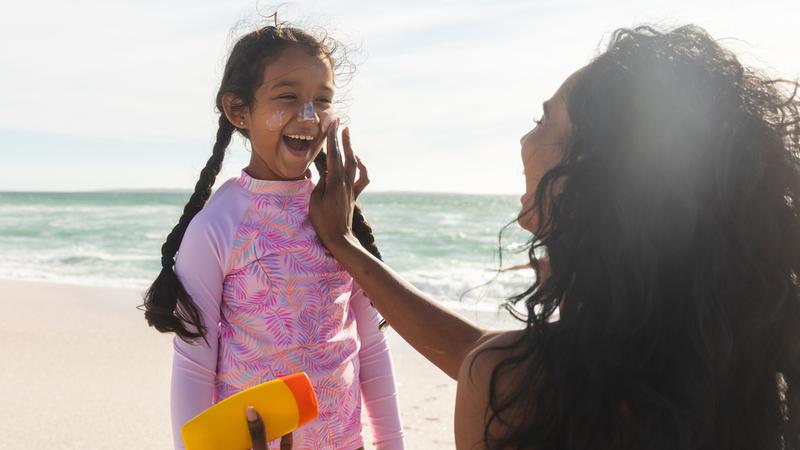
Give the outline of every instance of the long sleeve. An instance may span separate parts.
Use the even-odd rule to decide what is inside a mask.
[[[388,346],[385,336],[379,329],[379,316],[360,287],[354,284],[350,302],[354,312],[362,348],[359,352],[360,372],[359,378],[362,396],[377,450],[404,450],[404,444],[393,368]]]
[[[171,389],[171,413],[174,445],[176,449],[182,449],[181,428],[188,420],[212,405],[214,392],[219,340],[220,306],[222,295],[226,259],[219,240],[203,216],[199,214],[191,223],[182,241],[178,255],[175,270],[183,286],[199,309],[206,332],[207,343],[203,340],[190,344],[176,337],[174,341],[174,350]]]

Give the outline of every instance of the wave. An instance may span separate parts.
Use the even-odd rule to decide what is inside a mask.
[[[159,248],[180,213],[186,195],[139,193],[94,193],[90,194],[50,194],[0,195],[0,278],[21,279],[107,287],[146,288],[160,270]],[[370,194],[363,198],[368,217],[374,227],[379,245],[390,266],[419,288],[445,304],[467,309],[493,311],[508,297],[524,290],[532,281],[532,271],[520,271],[502,274],[495,278],[497,266],[497,232],[516,214],[517,198],[455,195],[407,194]],[[525,247],[513,232],[509,244],[503,244],[511,259],[519,259]]]

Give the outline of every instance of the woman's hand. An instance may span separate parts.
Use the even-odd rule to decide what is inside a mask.
[[[359,241],[352,235],[352,226],[353,210],[356,198],[369,182],[366,168],[354,154],[351,144],[349,128],[345,128],[342,134],[344,149],[343,155],[339,152],[337,135],[339,122],[337,119],[328,129],[327,144],[327,173],[322,175],[311,196],[310,207],[310,217],[317,234],[324,245],[331,251],[340,245]],[[357,170],[360,178],[355,179]]]
[[[248,407],[246,410],[247,422],[253,445],[252,450],[268,450],[265,427],[263,421],[257,411],[252,407]],[[291,450],[293,446],[293,436],[291,433],[280,438],[280,450]]]

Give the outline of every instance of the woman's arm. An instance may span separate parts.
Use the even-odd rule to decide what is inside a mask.
[[[450,310],[441,306],[430,297],[403,279],[386,265],[360,246],[356,238],[352,237],[338,245],[328,248],[361,286],[376,308],[393,329],[420,353],[452,378],[456,378],[460,367],[466,356],[479,344],[496,334],[479,327]]]
[[[360,165],[352,151],[349,129],[345,129],[343,135],[345,159],[344,164],[338,150],[336,131],[339,124],[335,122],[328,130],[327,145],[328,174],[321,178],[312,196],[310,215],[315,228],[322,242],[348,271],[365,291],[375,307],[393,328],[419,352],[450,376],[456,378],[462,362],[472,349],[494,334],[477,326],[438,304],[428,296],[404,280],[387,266],[363,249],[351,232],[352,212],[355,201],[354,185],[361,185],[364,181],[355,181],[356,168]]]

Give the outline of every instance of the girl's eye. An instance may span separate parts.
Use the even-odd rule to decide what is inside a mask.
[[[328,98],[318,98],[317,101],[324,104],[331,104],[332,102],[332,100]]]
[[[294,100],[298,97],[296,95],[292,94],[284,94],[277,97],[278,99],[287,100]]]

